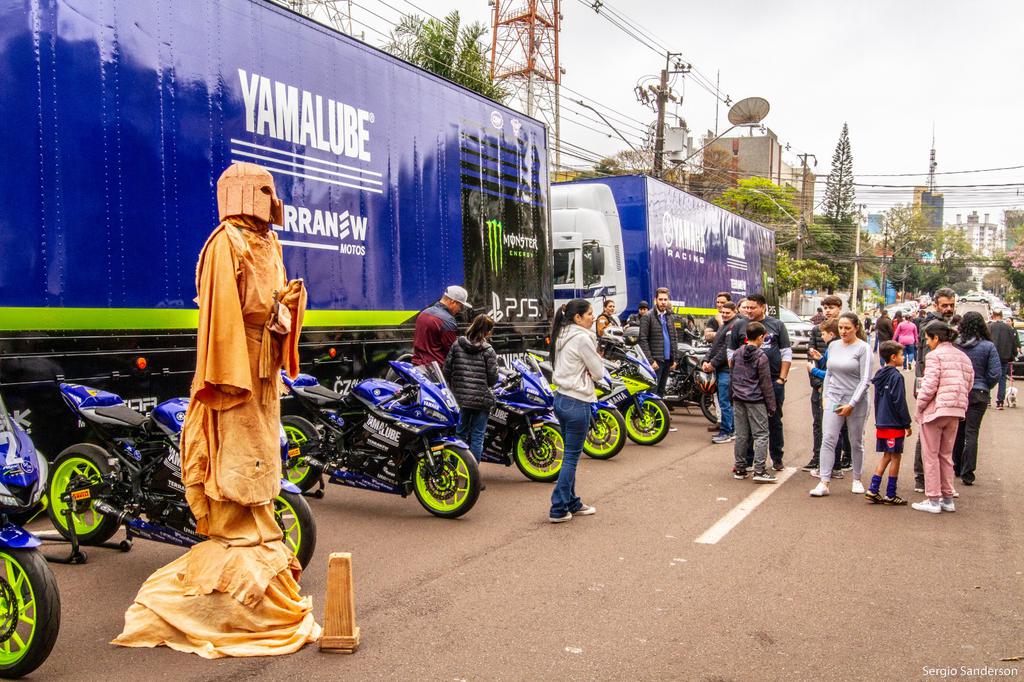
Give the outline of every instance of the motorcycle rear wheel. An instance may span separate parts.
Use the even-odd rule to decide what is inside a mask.
[[[475,505],[480,493],[480,476],[476,460],[468,449],[447,445],[444,449],[433,454],[440,459],[440,472],[434,475],[425,457],[415,463],[413,473],[413,487],[416,498],[425,509],[432,514],[444,518],[456,518],[466,513]]]
[[[592,458],[604,460],[614,458],[623,448],[626,441],[626,425],[624,417],[617,409],[600,408],[584,442],[583,452]]]
[[[44,557],[35,549],[1,548],[0,553],[0,678],[18,678],[32,672],[44,662],[53,648],[60,627],[61,605],[56,581]]]
[[[564,452],[564,440],[560,429],[557,425],[546,422],[537,435],[538,443],[537,448],[531,448],[532,443],[527,433],[520,433],[516,440],[514,456],[515,463],[523,475],[534,481],[545,482],[556,480],[561,469]]]
[[[624,415],[627,435],[630,439],[639,444],[648,446],[660,443],[668,434],[670,427],[670,415],[666,404],[660,399],[649,399],[644,402],[642,411],[637,409],[637,405],[631,404]]]
[[[73,478],[86,479],[92,483],[98,482],[112,470],[107,463],[108,453],[98,446],[90,443],[80,443],[68,447],[58,456],[51,469],[46,493],[47,501],[47,513],[57,531],[66,539],[70,539],[71,535],[64,512],[68,505],[60,498],[68,488]],[[96,511],[90,501],[87,511],[71,515],[80,544],[86,545],[97,545],[105,542],[115,535],[119,527],[117,519],[103,515]]]
[[[301,451],[305,450],[319,442],[320,436],[315,426],[303,417],[292,415],[288,415],[281,418],[282,425],[288,438],[289,448],[299,447]],[[301,455],[299,457],[289,458],[284,473],[285,478],[291,483],[295,485],[303,492],[307,492],[316,486],[321,478],[321,473],[307,463],[305,457]]]

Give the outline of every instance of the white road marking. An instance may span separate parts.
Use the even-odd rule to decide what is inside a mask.
[[[697,538],[694,542],[702,544],[716,544],[724,537],[797,471],[794,466],[777,473],[777,483],[754,484],[758,487],[723,517]]]

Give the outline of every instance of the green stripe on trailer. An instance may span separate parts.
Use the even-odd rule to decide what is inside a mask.
[[[170,309],[122,308],[0,307],[0,331],[66,330],[195,329],[198,323],[198,310]],[[310,310],[305,313],[303,327],[341,327],[398,326],[410,320],[419,311],[354,311]]]
[[[680,315],[691,314],[697,316],[711,316],[719,314],[717,308],[678,307],[674,307],[673,309],[675,313]]]

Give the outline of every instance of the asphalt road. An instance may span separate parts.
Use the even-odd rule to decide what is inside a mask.
[[[599,513],[556,526],[546,522],[550,486],[527,481],[515,468],[483,465],[488,489],[468,516],[454,521],[431,518],[415,501],[332,486],[323,500],[311,500],[319,529],[317,556],[301,581],[322,616],[327,553],[352,551],[362,648],[354,655],[321,654],[315,645],[287,658],[208,660],[167,650],[122,649],[108,644],[123,625],[123,614],[144,579],[181,550],[140,540],[129,554],[92,548],[87,566],[54,565],[62,596],[64,623],[55,649],[33,680],[273,680],[284,679],[547,680],[660,679],[673,680],[930,679],[925,669],[986,667],[1024,669],[1024,663],[999,660],[1024,655],[1024,528],[1023,409],[986,414],[976,486],[962,487],[956,514],[928,515],[905,508],[874,506],[849,492],[849,479],[834,482],[830,498],[808,498],[814,479],[797,470],[715,545],[694,542],[760,486],[730,478],[731,446],[710,444],[704,418],[675,413],[677,429],[658,447],[628,446],[615,460],[582,462],[576,489]],[[786,406],[787,465],[798,467],[810,456],[809,388],[801,370],[790,383]],[[911,455],[904,464],[900,493],[914,501]]]

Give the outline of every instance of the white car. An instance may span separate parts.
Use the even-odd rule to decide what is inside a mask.
[[[787,307],[779,306],[779,319],[786,326],[790,339],[790,341],[793,352],[805,353],[809,350],[810,337],[810,333],[814,325],[803,320]]]

